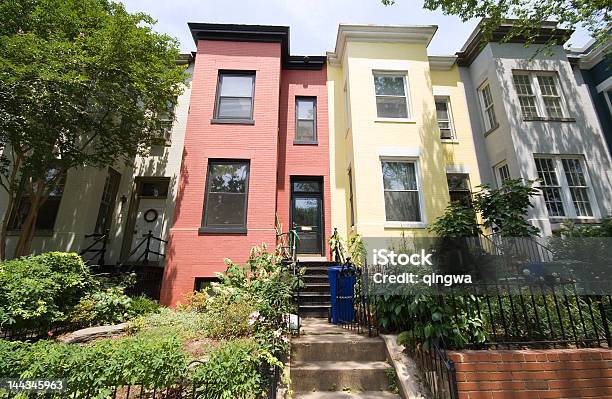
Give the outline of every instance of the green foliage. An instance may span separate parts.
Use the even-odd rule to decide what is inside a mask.
[[[207,309],[207,308],[210,301],[210,297],[207,291],[201,290],[203,291],[196,291],[187,293],[184,297],[183,301],[176,306],[181,310],[203,312]]]
[[[256,311],[256,307],[252,302],[248,296],[244,296],[239,299],[231,299],[231,297],[223,295],[217,295],[207,308],[205,322],[204,331],[207,336],[218,339],[228,339],[251,336],[253,330],[249,322],[249,316]]]
[[[328,241],[332,254],[339,254],[345,260],[349,257],[355,266],[360,267],[367,255],[367,250],[363,242],[361,234],[351,232],[346,242],[335,229],[334,232]]]
[[[150,389],[166,387],[182,379],[187,361],[179,340],[174,337],[162,337],[155,339],[143,339],[136,337],[130,337],[120,340],[101,340],[89,345],[81,345],[63,344],[52,341],[40,341],[34,344],[0,342],[0,378],[14,377],[29,378],[57,378],[61,376],[67,379],[67,397],[85,397],[88,393],[95,397],[104,397],[109,395],[113,386],[143,383],[145,387]]]
[[[134,316],[139,316],[146,315],[152,313],[158,313],[161,307],[158,302],[143,295],[131,299],[130,310],[130,314]]]
[[[105,167],[119,161],[131,161],[137,153],[146,154],[151,145],[159,139],[169,113],[169,104],[174,104],[184,88],[186,77],[183,66],[177,65],[179,52],[177,40],[153,30],[154,20],[144,13],[129,14],[121,3],[108,0],[16,0],[0,2],[0,142],[5,143],[14,157],[3,156],[1,164],[11,163],[0,177],[0,182],[12,200],[17,200],[21,191],[32,194],[33,202],[29,214],[34,216],[47,195],[58,186],[60,178],[49,179],[47,173],[52,168],[56,168],[58,176],[63,176],[67,170],[87,166]],[[25,219],[17,247],[17,256],[25,254],[33,229],[33,220]],[[6,228],[0,232],[0,240],[5,241]],[[19,170],[15,176],[10,170]]]
[[[385,371],[388,381],[388,385],[389,391],[397,395],[400,391],[399,383],[397,374],[394,368],[389,368],[385,370]]]
[[[606,217],[598,224],[592,225],[578,224],[571,222],[563,223],[561,230],[558,234],[563,237],[612,237],[612,217]]]
[[[416,295],[408,297],[396,296],[389,297],[377,304],[377,308],[381,325],[384,329],[403,332],[398,336],[398,343],[410,347],[421,345],[426,351],[434,344],[444,344],[453,347],[460,348],[469,343],[476,344],[484,342],[485,338],[483,322],[476,310],[477,308],[475,304],[480,299],[471,296],[467,297],[457,296],[452,303],[441,296]]]
[[[93,288],[95,284],[88,268],[77,254],[52,252],[39,255],[26,257],[0,263],[0,327],[4,329],[39,328],[47,326],[53,323],[65,321],[70,311],[80,300],[87,291]]]
[[[207,363],[195,369],[193,377],[194,381],[203,383],[197,390],[197,394],[202,394],[206,397],[212,397],[221,399],[248,398],[254,398],[262,392],[264,379],[260,373],[260,369],[263,360],[268,360],[269,356],[261,351],[253,339],[241,339],[223,343],[217,350],[212,353]]]
[[[511,29],[504,35],[503,40],[507,42],[520,38],[525,41],[526,45],[535,43],[542,25],[549,21],[557,21],[565,28],[573,30],[580,29],[586,29],[590,35],[596,38],[601,46],[609,40],[610,16],[612,9],[611,3],[606,0],[587,0],[576,2],[564,0],[531,1],[525,0],[507,1],[483,0],[425,0],[423,8],[433,11],[441,10],[445,15],[456,15],[464,22],[475,19],[486,18],[482,25],[485,40],[491,39],[493,30],[508,18],[513,18],[514,23]],[[382,4],[387,5],[395,4],[395,0],[381,0]],[[556,42],[551,39],[546,45],[552,45]]]
[[[474,203],[475,209],[481,213],[484,227],[492,230],[504,237],[530,237],[539,235],[539,229],[525,220],[525,216],[532,205],[531,198],[540,192],[533,187],[533,181],[524,182],[520,179],[514,180],[506,180],[500,188],[493,188],[486,184],[479,186],[482,189],[474,195]]]
[[[479,236],[480,231],[475,210],[470,207],[466,207],[457,202],[452,202],[447,207],[443,215],[441,216],[431,225],[430,230],[442,237],[458,238]]]
[[[206,315],[195,311],[177,311],[162,307],[158,313],[153,313],[137,318],[130,323],[132,332],[139,336],[150,337],[177,336],[184,340],[193,339],[202,335],[206,325]]]
[[[74,325],[86,327],[90,326],[120,323],[127,320],[132,314],[132,300],[124,294],[122,287],[113,287],[91,293],[84,296],[74,308],[70,316],[70,320]]]

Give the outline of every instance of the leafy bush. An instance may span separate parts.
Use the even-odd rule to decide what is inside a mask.
[[[5,329],[36,328],[45,327],[53,323],[66,320],[69,311],[79,302],[83,295],[94,286],[94,281],[89,269],[77,254],[71,253],[52,252],[39,255],[25,257],[0,263],[0,321],[0,328]]]
[[[480,229],[477,220],[476,213],[473,208],[466,207],[458,202],[452,202],[447,207],[443,215],[441,216],[431,225],[430,230],[442,237],[457,238],[478,236],[480,233]]]
[[[185,295],[183,301],[176,306],[181,310],[204,312],[206,309],[210,300],[209,292],[203,291],[193,291],[195,292],[190,292]]]
[[[142,339],[135,336],[119,340],[101,340],[89,345],[62,344],[52,341],[40,341],[34,344],[0,341],[0,378],[14,377],[29,378],[66,378],[68,391],[64,395],[72,397],[83,397],[89,394],[94,397],[106,397],[110,392],[111,387],[132,384],[142,384],[147,388],[160,388],[172,385],[183,378],[187,360],[180,341],[174,337],[166,337],[155,339]]]
[[[264,379],[260,371],[263,362],[271,360],[271,355],[258,349],[256,342],[251,339],[241,339],[223,343],[217,350],[212,353],[207,363],[197,368],[194,373],[193,380],[202,383],[196,392],[206,397],[212,397],[221,399],[248,398],[255,398],[262,392]]]
[[[132,313],[132,301],[128,296],[124,294],[122,287],[116,287],[94,292],[83,297],[80,302],[76,305],[71,313],[70,318],[71,323],[77,326],[90,326],[120,323],[126,321]]]
[[[250,336],[253,331],[252,324],[249,320],[250,315],[254,313],[257,309],[249,297],[245,296],[239,299],[233,299],[224,295],[217,295],[209,305],[206,313],[205,334],[210,337],[218,339],[227,339]]]
[[[177,336],[183,339],[190,339],[202,335],[206,325],[206,316],[201,313],[190,311],[177,311],[161,307],[158,313],[152,313],[134,319],[131,323],[131,331],[139,336],[145,337],[154,336],[152,337]]]
[[[131,315],[135,316],[139,316],[146,315],[152,313],[158,313],[161,307],[158,302],[143,295],[131,299],[130,311]]]

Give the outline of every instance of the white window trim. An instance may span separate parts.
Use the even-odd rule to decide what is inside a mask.
[[[345,124],[346,132],[347,134],[351,127],[350,96],[348,84],[348,81],[346,81],[345,80],[343,89],[344,93],[344,102],[345,120]]]
[[[410,91],[410,86],[408,76],[408,71],[387,70],[373,69],[372,72],[372,85],[374,96],[374,108],[376,117],[374,122],[412,123],[416,123],[412,111],[412,105]],[[376,104],[376,98],[379,96],[376,94],[375,81],[375,77],[378,75],[385,75],[402,77],[404,84],[404,89],[406,101],[407,118],[401,118],[379,117],[378,114]],[[402,96],[394,96],[398,98]]]
[[[550,219],[557,220],[569,219],[580,220],[588,220],[599,219],[601,216],[593,188],[592,180],[591,180],[586,159],[583,155],[565,155],[543,154],[534,154],[534,158],[545,158],[552,159],[560,186],[561,196],[565,212],[565,216],[549,216]],[[574,204],[570,194],[569,186],[562,163],[562,159],[578,159],[581,164],[587,186],[587,193],[593,216],[577,216]],[[543,199],[542,200],[546,214],[549,214]],[[536,180],[538,179],[536,166]],[[539,187],[539,182],[536,186]],[[535,167],[535,159],[534,164]]]
[[[610,98],[610,93],[612,89],[612,87],[602,92],[606,101],[611,117],[612,115],[612,98]]]
[[[484,130],[485,135],[494,130],[499,126],[499,122],[495,108],[493,93],[491,91],[491,87],[489,82],[486,80],[477,88],[477,93],[479,101]],[[491,97],[491,107],[495,116],[496,124],[495,126],[486,126],[490,124],[486,111],[489,109],[485,106],[484,95],[484,90],[488,87]]]
[[[503,182],[500,174],[500,170],[504,167],[506,167],[508,171],[509,180],[510,179],[512,179],[507,161],[502,161],[494,166],[493,168],[494,176],[498,188],[503,186]]]
[[[447,106],[447,110],[449,119],[448,120],[451,133],[451,138],[442,138],[440,133],[440,139],[444,142],[458,142],[455,128],[450,96],[446,95],[437,95],[433,97],[435,102],[445,102]],[[439,128],[439,123],[438,126]]]
[[[513,70],[511,75],[524,75],[529,76],[533,93],[535,97],[535,101],[537,112],[537,118],[554,119],[569,117],[568,107],[567,106],[558,74],[553,71],[537,71],[517,70]],[[562,115],[561,117],[554,116],[550,116],[547,114],[546,107],[544,100],[544,96],[539,86],[538,76],[552,76],[555,83],[560,101],[560,104]],[[519,97],[513,82],[514,92],[518,101]],[[522,117],[529,120],[535,116],[524,116],[521,111]]]
[[[423,183],[419,159],[418,157],[408,157],[386,156],[381,155],[379,158],[380,182],[385,228],[427,228],[428,226],[425,210],[424,202]],[[384,179],[382,173],[382,161],[397,162],[401,162],[414,163],[415,169],[417,188],[419,203],[419,210],[421,218],[421,222],[411,221],[386,221],[386,206],[384,192],[385,194]]]

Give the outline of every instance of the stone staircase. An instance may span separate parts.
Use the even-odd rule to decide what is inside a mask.
[[[300,317],[312,317],[323,318],[327,319],[329,313],[330,303],[330,296],[328,277],[327,271],[329,267],[337,263],[326,261],[317,261],[301,260],[298,265],[307,269],[303,277],[305,286],[300,292]]]
[[[392,368],[387,362],[385,344],[381,338],[371,338],[348,331],[328,323],[326,319],[303,319],[301,336],[292,339],[290,373],[295,399],[316,399],[339,398],[363,399],[391,398],[400,399],[399,395],[389,392],[389,378],[386,371]]]

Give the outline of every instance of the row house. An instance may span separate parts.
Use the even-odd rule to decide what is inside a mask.
[[[574,67],[562,45],[572,32],[557,28],[555,22],[543,25],[534,44],[526,48],[519,38],[510,42],[499,41],[511,26],[503,24],[493,32],[491,41],[483,45],[480,24],[474,31],[458,54],[461,79],[465,86],[474,142],[478,156],[479,168],[483,181],[492,185],[500,185],[504,180],[520,178],[539,181],[538,185],[542,195],[534,198],[534,205],[527,218],[546,235],[558,230],[561,222],[568,220],[593,224],[612,212],[612,165],[601,128],[586,85],[579,69]],[[557,43],[545,49],[545,43]]]
[[[139,263],[144,252],[143,240],[149,232],[161,240],[153,240],[148,264],[162,272],[161,303],[174,306],[187,292],[206,286],[225,268],[224,259],[244,264],[253,245],[277,243],[277,220],[284,232],[294,228],[299,236],[298,254],[303,261],[317,262],[329,260],[328,240],[335,227],[345,237],[354,231],[367,237],[425,237],[432,234],[428,229],[452,200],[470,204],[471,195],[482,182],[497,187],[510,177],[537,180],[542,194],[536,198],[527,218],[547,236],[555,232],[565,220],[594,224],[612,213],[612,163],[605,139],[610,139],[610,122],[603,106],[610,106],[610,80],[598,67],[606,62],[595,49],[567,52],[562,47],[569,32],[544,24],[535,43],[526,49],[523,43],[499,41],[510,26],[500,25],[488,43],[483,43],[480,24],[458,53],[444,56],[428,54],[428,45],[436,33],[437,26],[339,25],[334,51],[318,56],[291,56],[288,26],[189,23],[197,51],[179,60],[188,65],[189,86],[178,100],[168,140],[128,166],[116,165],[104,170],[89,168],[69,172],[64,185],[43,205],[32,248],[34,253],[51,250],[82,251],[96,238],[87,235],[109,231],[105,264]],[[7,212],[4,201],[0,196],[0,213]],[[15,217],[11,228],[19,229],[19,217]],[[541,47],[552,40],[557,42],[550,48]]]

